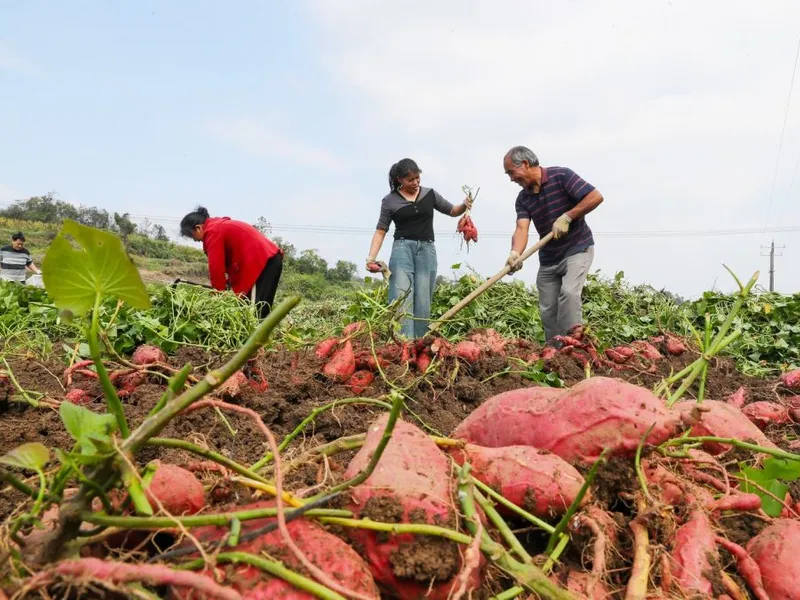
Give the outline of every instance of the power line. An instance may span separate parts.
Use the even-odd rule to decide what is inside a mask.
[[[673,237],[712,237],[746,235],[757,235],[765,233],[787,233],[800,232],[800,224],[774,227],[726,228],[686,230],[661,230],[611,231],[593,230],[593,234],[597,237],[630,238]],[[307,233],[357,235],[372,235],[376,229],[369,227],[361,227],[330,225],[318,225],[279,223],[268,223],[273,231]],[[165,224],[179,224],[181,219],[176,217],[138,214],[129,214],[129,218],[134,221],[142,222],[146,220],[152,223]],[[509,238],[513,232],[513,227],[506,230],[480,231],[478,235],[482,238]],[[454,229],[437,229],[434,234],[445,237],[456,233]],[[11,205],[11,202],[0,202],[0,205]]]
[[[769,221],[769,217],[773,201],[780,159],[789,113],[797,68],[800,57],[800,36],[798,36],[798,42],[792,72],[788,95],[778,149],[768,205],[765,215],[765,228]]]

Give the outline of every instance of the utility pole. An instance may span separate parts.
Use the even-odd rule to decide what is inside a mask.
[[[776,247],[773,239],[769,247],[761,246],[762,249],[768,248],[769,250],[770,265],[769,272],[769,291],[774,293],[774,261],[776,254],[776,248],[780,250],[785,249],[785,245]],[[782,254],[778,254],[777,256],[782,256]],[[764,253],[762,256],[766,256]]]

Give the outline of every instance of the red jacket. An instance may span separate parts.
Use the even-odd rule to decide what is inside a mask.
[[[280,248],[264,236],[253,226],[241,221],[233,220],[228,217],[206,219],[204,226],[203,249],[208,258],[209,275],[212,287],[218,290],[226,290],[226,276],[233,292],[241,295],[250,291],[270,258],[282,252]]]

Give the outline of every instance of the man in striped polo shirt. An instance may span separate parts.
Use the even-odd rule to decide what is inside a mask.
[[[552,341],[555,335],[564,335],[574,327],[582,324],[581,294],[594,254],[594,239],[584,216],[596,208],[604,199],[599,191],[567,167],[541,167],[537,157],[528,147],[516,146],[504,156],[504,169],[509,178],[523,188],[516,199],[516,228],[512,237],[512,249],[506,262],[514,273],[523,266],[518,259],[527,246],[529,226],[532,219],[540,238],[553,231],[553,239],[539,250],[540,267],[537,276],[536,284],[539,296],[540,312],[547,343],[560,346]]]
[[[12,235],[12,243],[11,245],[0,248],[0,280],[12,281],[21,283],[25,283],[26,279],[26,267],[35,273],[40,273],[39,269],[34,265],[29,251],[24,248],[25,238],[23,233],[19,232]]]

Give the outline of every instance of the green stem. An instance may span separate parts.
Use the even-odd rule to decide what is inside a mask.
[[[7,484],[33,499],[37,498],[39,491],[35,490],[20,480],[16,476],[4,471],[0,471],[0,481]]]
[[[265,344],[273,330],[288,313],[300,300],[300,296],[290,296],[279,305],[264,319],[245,344],[227,363],[220,368],[210,372],[199,382],[183,393],[157,413],[148,417],[122,446],[123,451],[134,453],[140,449],[150,437],[158,435],[172,419],[192,404],[221,385],[238,370]]]
[[[390,394],[392,401],[391,409],[385,429],[379,442],[372,454],[368,465],[360,472],[349,480],[337,485],[330,489],[308,499],[311,502],[325,495],[334,494],[358,485],[364,482],[373,472],[391,438],[394,427],[404,405],[403,395],[393,390]]]
[[[159,517],[116,516],[90,512],[83,513],[81,517],[85,522],[106,527],[146,530],[171,529],[175,527],[178,522],[186,528],[205,526],[229,526],[235,519],[241,522],[258,519],[275,517],[278,509],[271,507],[224,513],[165,518]],[[334,509],[312,509],[305,512],[304,516],[314,517],[347,518],[353,517],[350,511]],[[287,511],[287,516],[291,515],[292,511]]]
[[[262,476],[249,470],[244,466],[214,451],[205,449],[201,447],[184,440],[169,438],[150,438],[145,445],[181,449],[203,457],[213,461],[247,478],[263,483],[270,483],[270,481]]]
[[[393,523],[374,521],[367,519],[358,519],[335,517],[320,517],[316,520],[322,523],[347,527],[397,534],[428,535],[441,537],[465,545],[471,544],[472,538],[454,530],[434,525],[402,523]]]
[[[557,525],[554,532],[551,535],[546,549],[544,554],[551,554],[573,515],[578,509],[584,497],[596,476],[600,465],[605,462],[605,459],[609,452],[608,447],[602,451],[597,461],[594,462],[585,478],[585,480],[576,497],[569,507],[567,511]]]
[[[648,502],[652,501],[648,488],[644,473],[641,464],[641,456],[644,445],[656,423],[653,423],[647,430],[640,440],[635,455],[635,468],[638,480],[645,497]]]
[[[102,358],[98,335],[99,327],[99,313],[101,297],[99,292],[96,296],[90,324],[87,333],[88,342],[92,359],[95,365],[99,380],[103,390],[109,410],[115,417],[121,436],[127,439],[130,435],[130,431],[121,402],[105,367]]]
[[[659,448],[688,444],[701,444],[710,442],[730,445],[753,451],[770,455],[778,458],[796,461],[800,461],[800,455],[787,452],[778,448],[769,448],[760,446],[739,440],[735,438],[727,438],[711,436],[698,436],[696,437],[687,437],[672,439],[663,443]]]
[[[244,552],[224,552],[219,554],[215,558],[218,563],[230,563],[234,564],[241,563],[252,565],[270,574],[283,580],[297,588],[323,600],[346,600],[346,598],[326,587],[285,567],[282,563],[266,559],[260,556]],[[207,566],[203,558],[181,564],[179,568],[190,569],[199,569]]]
[[[392,410],[392,404],[380,400],[365,398],[349,398],[335,401],[320,407],[314,408],[308,416],[289,434],[284,438],[277,449],[281,452],[311,423],[322,413],[336,407],[351,404],[370,404],[380,406],[385,409]],[[250,467],[250,471],[256,471],[264,466],[273,459],[272,453],[268,452],[264,457]]]
[[[553,567],[564,551],[569,541],[569,536],[562,534],[562,535],[554,551],[548,558],[542,568],[543,572],[547,575],[549,575]]]
[[[478,490],[473,490],[474,497],[486,515],[499,532],[505,541],[518,556],[526,563],[531,563],[531,556],[522,545],[506,523],[485,496],[483,496]]]
[[[489,599],[492,600],[512,600],[525,593],[525,589],[519,586],[515,586]]]
[[[477,479],[473,478],[473,484],[485,494],[495,500],[509,510],[516,513],[519,516],[529,521],[536,526],[551,534],[556,530],[553,526],[532,514],[519,507],[485,484]]]
[[[167,388],[158,402],[151,411],[148,416],[151,416],[159,412],[168,402],[172,401],[177,394],[182,390],[192,370],[192,364],[186,364],[183,368],[170,379]]]
[[[538,596],[555,600],[574,600],[572,594],[550,581],[540,569],[532,564],[521,563],[513,559],[502,545],[493,541],[484,528],[481,538],[481,550],[501,569],[515,579],[518,583]],[[477,532],[477,527],[475,523],[477,513],[469,477],[460,477],[458,485],[458,495],[465,518],[467,527],[474,536]]]
[[[30,396],[28,392],[20,385],[6,359],[3,356],[2,361],[5,367],[5,371],[14,386],[20,393],[28,404],[35,408],[39,407],[40,404],[38,400]]]

